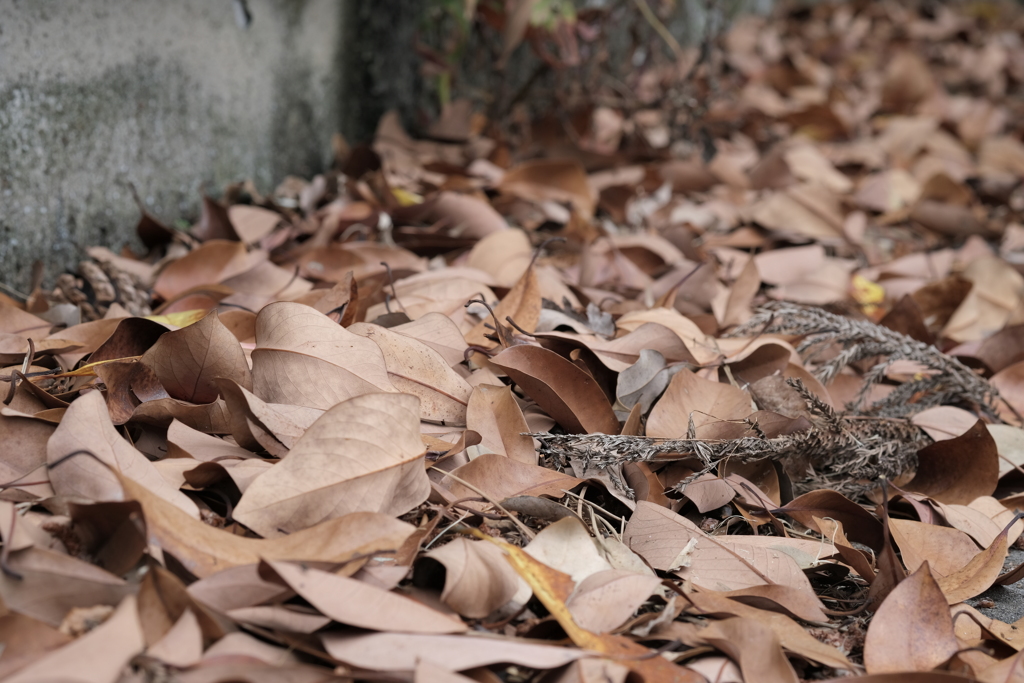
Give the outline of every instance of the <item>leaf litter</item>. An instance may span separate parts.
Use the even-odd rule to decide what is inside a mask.
[[[0,675],[11,681],[227,680],[618,681],[974,680],[1003,681],[1020,677],[1024,624],[987,617],[975,597],[1024,575],[1003,567],[1024,526],[1014,514],[1024,499],[1024,271],[1023,16],[1013,4],[887,3],[817,5],[738,19],[699,54],[670,42],[671,59],[654,49],[617,85],[559,94],[560,118],[523,103],[490,118],[465,100],[449,102],[428,139],[416,140],[388,113],[369,147],[336,146],[336,169],[308,181],[292,177],[266,197],[248,182],[202,200],[202,216],[190,230],[171,229],[144,211],[136,230],[147,253],[90,248],[78,270],[21,299],[0,294],[0,348],[5,386],[0,465]],[[503,21],[502,64],[525,39],[536,50],[556,35],[557,51],[541,53],[555,71],[574,65],[604,9],[535,22],[528,2],[507,17],[480,9],[483,22]],[[657,41],[658,13],[646,8]]]

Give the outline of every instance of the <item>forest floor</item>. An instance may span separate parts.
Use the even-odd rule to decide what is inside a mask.
[[[78,270],[23,295],[0,295],[0,351],[5,398],[0,414],[0,678],[10,681],[414,681],[418,683],[744,681],[1011,681],[1024,676],[1024,520],[1024,275],[1024,15],[1014,3],[834,3],[737,21],[711,47],[644,63],[627,77],[549,115],[518,105],[505,121],[489,121],[467,101],[451,102],[425,138],[412,138],[392,113],[383,118],[373,145],[351,148],[339,139],[335,169],[311,179],[289,178],[268,195],[246,181],[202,202],[202,216],[193,226],[169,226],[144,210],[136,230],[146,252],[90,247]],[[573,29],[586,53],[586,16]]]

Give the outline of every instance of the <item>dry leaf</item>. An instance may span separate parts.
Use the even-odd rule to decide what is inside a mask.
[[[425,500],[429,493],[429,483],[423,465],[424,448],[419,437],[418,398],[405,394],[367,394],[341,403],[324,413],[293,446],[286,458],[252,482],[234,510],[234,518],[268,538],[290,533],[354,512],[364,511],[393,515],[402,514]]]
[[[261,575],[274,577],[292,589],[322,613],[338,622],[370,630],[389,631],[396,629],[403,632],[427,634],[460,633],[468,628],[460,620],[436,611],[407,597],[381,589],[364,582],[313,568],[285,562],[265,561],[261,566]]]
[[[917,571],[898,585],[880,606],[868,628],[865,644],[865,666],[870,674],[912,671],[929,671],[941,665],[959,649],[946,601],[941,590],[931,574],[927,563],[923,563]]]

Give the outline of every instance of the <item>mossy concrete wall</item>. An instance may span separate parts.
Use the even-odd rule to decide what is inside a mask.
[[[25,288],[33,260],[40,259],[46,264],[48,280],[80,259],[82,247],[100,243],[116,248],[134,239],[133,228],[139,215],[127,183],[133,183],[151,212],[168,221],[195,216],[202,187],[216,193],[227,182],[251,178],[262,191],[270,191],[285,174],[313,175],[330,162],[330,135],[342,128],[344,23],[348,3],[339,0],[117,0],[0,0],[0,283]]]

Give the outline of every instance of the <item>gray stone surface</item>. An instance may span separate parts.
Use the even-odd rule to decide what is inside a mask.
[[[976,598],[966,601],[984,614],[1007,623],[1013,623],[1024,617],[1024,581],[1006,586],[994,586]],[[1004,572],[1024,562],[1024,551],[1011,546],[1009,554],[1004,565]],[[994,607],[981,607],[985,600],[990,600],[994,603]]]
[[[270,190],[286,174],[312,175],[330,162],[330,135],[342,128],[342,37],[348,3],[340,0],[182,0],[157,0],[0,0],[0,283],[24,288],[33,259],[43,259],[51,277],[80,259],[79,245],[106,244],[116,248],[134,239],[132,229],[138,216],[127,183],[134,183],[151,212],[169,221],[195,215],[202,186],[216,192],[227,182],[251,177],[261,190]],[[239,10],[248,9],[248,26]]]

